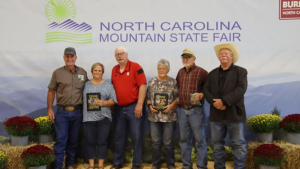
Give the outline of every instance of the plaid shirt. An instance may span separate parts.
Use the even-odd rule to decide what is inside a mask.
[[[207,75],[208,75],[207,71],[202,68],[197,66],[194,64],[189,70],[189,72],[186,71],[185,67],[181,68],[178,73],[176,79],[179,86],[179,105],[185,105],[189,106],[193,104],[190,103],[190,93],[203,93],[203,87],[206,81]],[[201,101],[202,105],[204,102],[204,97]]]

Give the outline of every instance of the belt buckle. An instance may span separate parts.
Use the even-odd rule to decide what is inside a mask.
[[[66,105],[65,110],[69,112],[73,112],[75,109],[75,107],[73,106],[67,106]]]
[[[183,104],[183,108],[186,110],[190,109],[187,107],[189,106],[184,105]]]

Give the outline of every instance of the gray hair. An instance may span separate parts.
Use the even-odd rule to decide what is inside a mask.
[[[157,67],[161,65],[164,66],[165,66],[169,69],[167,70],[170,70],[170,65],[169,61],[165,59],[161,59],[161,61],[160,59],[157,65]]]
[[[91,68],[91,72],[93,72],[93,69],[97,66],[101,66],[102,68],[102,73],[104,73],[104,65],[101,63],[97,62],[93,64]]]
[[[226,49],[231,53],[229,54],[233,55],[232,51],[228,48],[224,48],[220,49],[219,53],[220,55],[221,50],[225,49]]]
[[[124,50],[125,53],[127,53],[127,51],[125,47],[121,46],[120,46],[116,48],[115,51],[118,50]]]

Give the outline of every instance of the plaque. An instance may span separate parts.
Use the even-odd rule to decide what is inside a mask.
[[[87,111],[99,111],[101,110],[101,106],[99,106],[96,104],[97,100],[100,100],[101,98],[101,97],[100,93],[88,93],[86,94],[87,100]]]
[[[164,107],[168,105],[168,94],[162,93],[155,93],[154,96],[154,106],[155,106],[157,110],[163,110],[167,109]]]

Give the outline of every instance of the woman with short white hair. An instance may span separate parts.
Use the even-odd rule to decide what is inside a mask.
[[[152,169],[159,169],[161,165],[162,144],[164,145],[164,149],[166,156],[166,161],[168,169],[175,169],[174,161],[175,162],[173,142],[173,134],[175,122],[177,119],[177,100],[179,96],[179,90],[177,85],[177,81],[173,78],[167,75],[170,69],[169,61],[165,59],[161,59],[157,65],[158,76],[150,80],[148,84],[146,97],[147,101],[147,105],[149,109],[148,118],[150,122],[150,130],[151,134],[153,151],[152,158],[153,164]]]

